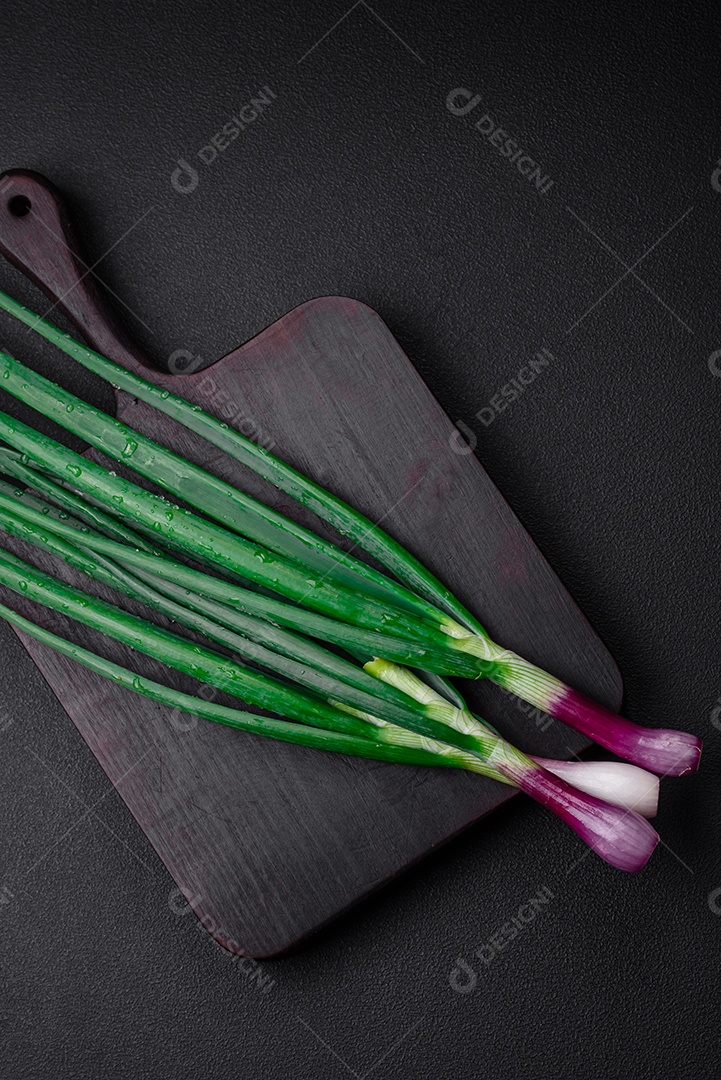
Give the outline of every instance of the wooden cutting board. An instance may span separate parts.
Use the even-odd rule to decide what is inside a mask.
[[[223,417],[356,506],[411,549],[477,613],[497,639],[615,710],[620,706],[622,685],[615,663],[473,455],[456,452],[455,430],[379,316],[363,303],[337,296],[306,302],[203,372],[171,376],[152,369],[124,334],[86,268],[59,193],[39,174],[15,171],[0,178],[0,250],[47,293],[95,349]],[[233,731],[169,710],[115,687],[20,634],[21,640],[207,930],[230,951],[255,957],[273,956],[307,936],[512,796],[510,788],[464,773],[379,764],[290,746]],[[131,425],[326,535],[333,536],[295,503],[170,420],[119,391],[116,414]],[[488,684],[466,686],[471,703],[525,750],[565,757],[586,747],[588,741]],[[10,594],[4,600],[36,621],[157,678],[160,665]],[[197,684],[178,676],[174,683],[197,692]],[[33,560],[57,571],[48,557],[33,555]],[[88,581],[77,575],[69,579],[88,590]]]

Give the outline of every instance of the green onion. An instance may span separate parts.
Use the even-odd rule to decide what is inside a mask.
[[[227,483],[188,461],[120,421],[98,410],[7,354],[0,351],[0,373],[3,389],[111,457],[236,533],[263,546],[269,551],[310,568],[324,579],[330,579],[350,590],[363,589],[365,594],[438,624],[438,614],[433,607],[397,583]]]
[[[243,464],[314,512],[385,566],[416,593],[454,618],[474,633],[485,635],[483,627],[422,563],[365,516],[247,438],[210,414],[163,388],[156,386],[78,342],[48,321],[39,317],[0,291],[0,306],[90,370],[116,387],[153,406]]]
[[[644,866],[659,840],[658,835],[645,818],[636,812],[583,792],[515,748],[467,710],[456,708],[409,671],[382,660],[376,660],[366,665],[366,670],[404,692],[423,705],[427,712],[454,730],[473,734],[482,739],[494,739],[488,746],[487,761],[508,779],[563,820],[602,858],[616,867],[635,872]]]
[[[148,605],[178,623],[254,663],[271,670],[330,701],[340,696],[346,703],[386,721],[400,725],[409,720],[407,696],[380,682],[362,669],[300,636],[280,629],[260,620],[234,612],[223,605],[193,594],[168,582],[162,582],[167,596],[108,559],[92,554],[45,529],[27,523],[0,506],[0,525],[10,534],[39,546],[96,580]],[[19,505],[43,503],[20,493]],[[6,500],[11,489],[0,482],[0,495]],[[46,508],[46,523],[52,522],[53,514]],[[83,538],[83,528],[75,532],[79,543]]]
[[[161,535],[166,543],[174,549],[210,562],[222,570],[230,570],[323,614],[338,617],[364,628],[397,635],[413,641],[456,649],[456,643],[441,631],[397,609],[392,609],[361,593],[345,589],[243,538],[212,522],[201,519],[192,513],[116,475],[0,411],[0,437],[51,472],[71,478],[74,488],[108,505],[122,506],[124,513]]]
[[[606,710],[522,658],[484,638],[469,635],[457,626],[458,638],[446,636],[454,631],[443,615],[437,629],[396,609],[391,611],[367,595],[355,593],[309,575],[301,567],[248,542],[212,522],[208,522],[112,474],[10,417],[0,412],[0,436],[51,471],[69,471],[77,488],[110,504],[114,500],[146,526],[158,530],[170,546],[205,559],[277,591],[288,598],[367,629],[389,631],[393,634],[439,647],[444,636],[448,646],[478,657],[478,674],[485,674],[542,710],[556,716],[594,738],[600,744],[635,763],[664,774],[681,775],[698,767],[701,745],[697,738],[684,732],[640,728]],[[8,379],[13,379],[11,364]]]
[[[0,617],[30,636],[121,687],[173,708],[243,731],[303,746],[382,761],[420,766],[468,767],[462,757],[443,756],[423,750],[377,741],[368,737],[317,728],[272,717],[255,715],[176,690],[141,676],[44,629],[0,603]]]
[[[654,817],[658,809],[659,787],[659,778],[653,774],[632,764],[614,761],[558,760],[529,755],[532,761],[578,789],[614,805],[636,812],[647,818]],[[456,687],[439,677],[421,673],[422,685],[417,679],[404,677],[407,692],[420,701],[428,700],[428,690],[435,691],[441,700],[449,702],[462,713],[470,711]],[[476,714],[471,714],[477,723],[498,734],[497,729]],[[369,670],[374,670],[371,663]]]
[[[423,766],[469,768],[492,775],[494,770],[477,759],[474,754],[463,754],[445,746],[443,753],[374,740],[366,737],[332,730],[314,729],[305,725],[247,713],[180,692],[138,675],[44,629],[0,603],[0,617],[41,642],[116,684],[156,701],[234,728],[292,743],[384,761]],[[514,754],[512,767],[505,758],[500,764],[499,780],[516,783],[569,823],[606,861],[623,869],[637,870],[647,861],[658,839],[654,831],[639,815],[607,805],[572,788],[531,763],[529,775],[524,775],[521,757]],[[379,728],[381,738],[388,729]]]
[[[266,675],[247,669],[236,661],[216,653],[55,579],[6,551],[0,551],[0,583],[31,600],[64,614],[168,665],[226,692],[242,698],[252,705],[282,714],[291,718],[362,735],[368,730],[367,723],[310,695],[295,690]],[[449,729],[435,719],[424,706],[405,712],[404,725],[418,734],[470,751],[486,759],[492,738]],[[374,737],[383,738],[384,727],[374,731]]]
[[[701,742],[688,733],[669,730],[639,729],[490,639],[484,629],[448,590],[400,545],[351,508],[210,415],[133,374],[78,343],[1,293],[1,306],[114,385],[157,407],[298,499],[369,552],[426,600],[425,607],[383,576],[359,570],[359,562],[327,545],[322,548],[313,534],[290,525],[279,515],[268,516],[260,504],[235,493],[233,527],[262,537],[285,557],[301,559],[318,569],[319,559],[343,562],[343,570],[364,578],[365,595],[360,607],[352,605],[352,586],[343,598],[329,595],[321,588],[327,582],[314,579],[310,594],[298,602],[375,630],[384,607],[373,608],[371,577],[376,600],[389,600],[422,616],[416,620],[416,634],[426,618],[455,640],[455,647],[493,664],[482,672],[525,700],[592,737],[602,745],[656,771],[678,776],[699,767]],[[127,427],[80,403],[87,425],[85,436],[111,454],[131,461],[139,450],[137,468],[148,476],[153,454],[159,454],[161,483],[177,483],[168,473],[183,460]],[[68,419],[78,400],[7,356],[3,376],[9,391],[74,430],[79,418]],[[217,516],[221,482],[185,462],[191,501]],[[274,587],[291,599],[298,600],[290,566],[284,561]],[[393,631],[404,637],[413,627],[400,625],[398,611],[386,608],[385,618],[394,620]],[[227,571],[248,573],[248,565],[228,566],[226,551],[211,551]],[[12,430],[4,437],[28,454],[27,438]],[[182,537],[191,547],[198,537]],[[352,577],[344,576],[343,583],[351,585]],[[142,519],[145,527],[159,524]],[[98,493],[84,491],[91,499]]]
[[[0,581],[20,594],[59,611],[200,679],[277,712],[305,709],[314,724],[343,732],[343,723],[361,725],[348,733],[364,737],[368,731],[378,740],[452,759],[455,752],[446,743],[475,752],[454,759],[458,767],[474,768],[518,786],[558,814],[606,860],[624,869],[637,869],[646,862],[658,838],[642,818],[625,810],[620,823],[617,809],[572,788],[520,752],[465,711],[454,707],[404,669],[380,660],[365,665],[367,672],[391,686],[419,710],[398,710],[402,727],[379,723],[376,716],[357,709],[366,703],[350,687],[341,684],[342,699],[335,710],[323,712],[322,703],[255,673],[108,604],[61,583],[11,555],[0,553]],[[103,565],[84,562],[84,551],[38,528],[29,529],[9,512],[3,515],[3,525],[14,535],[29,536],[49,550],[103,581],[106,572],[110,583],[142,598],[212,639],[248,651],[248,643],[237,635],[217,634],[217,627],[209,621],[190,617],[179,604],[169,606],[135,585],[108,561]],[[301,681],[304,672],[289,670],[280,656],[269,658],[278,673]],[[370,708],[388,716],[389,704],[370,696]],[[86,537],[86,528],[70,525],[78,539]],[[326,678],[320,688],[325,692],[334,687]],[[268,663],[255,649],[249,657]],[[39,502],[24,494],[16,501]],[[54,520],[50,509],[40,519]]]
[[[397,725],[414,718],[407,716],[409,700],[406,695],[368,675],[365,671],[299,636],[282,631],[258,620],[246,619],[224,606],[159,580],[160,585],[177,598],[185,600],[185,606],[159,593],[112,561],[92,554],[0,509],[0,526],[11,535],[40,547],[96,580],[146,604],[170,618],[213,641],[325,698],[333,705],[369,721],[375,729],[383,727],[383,738],[408,749],[423,747],[425,753],[452,759],[445,763],[486,775],[505,783],[510,782],[474,755],[420,735]],[[82,525],[22,490],[14,490],[0,480],[0,496],[12,495],[24,505],[36,509],[49,520],[61,515],[67,526],[77,530],[77,540],[82,541],[85,531]],[[274,653],[256,647],[253,643],[224,627],[240,630],[276,649]],[[288,655],[336,679],[322,678],[305,666],[285,662]],[[334,693],[343,695],[345,702],[335,702],[328,696]],[[215,618],[198,617],[197,612],[203,612]],[[356,709],[348,709],[346,703],[352,703]],[[367,692],[358,695],[356,687]],[[432,764],[431,759],[417,763]],[[373,709],[373,713],[361,712],[365,709]]]
[[[103,536],[96,531],[85,528],[80,539],[77,525],[36,508],[26,500],[19,500],[14,492],[0,491],[0,511],[5,515],[20,518],[29,528],[38,527],[76,544],[80,543],[96,555],[105,555],[127,569],[131,567],[156,589],[163,589],[162,582],[181,587],[189,594],[194,593],[219,601],[225,606],[272,623],[315,636],[334,644],[377,655],[382,654],[403,663],[408,662],[452,674],[473,676],[478,670],[478,663],[462,653],[429,649],[411,642],[363,630],[272,599],[197,570],[155,552],[142,551]]]
[[[12,489],[0,480],[0,498],[16,500],[16,506],[42,514],[46,523],[61,521],[64,532],[75,530],[77,545],[26,521],[0,506],[0,524],[9,534],[49,552],[92,578],[150,606],[168,617],[255,662],[324,696],[340,692],[345,702],[328,701],[340,708],[355,707],[352,714],[365,716],[374,724],[402,723],[409,699],[406,694],[377,679],[356,665],[296,634],[289,633],[260,620],[246,617],[219,603],[193,593],[174,583],[146,573],[139,579],[116,563],[79,546],[91,531],[77,519],[20,489]],[[285,656],[339,679],[342,683],[320,682],[305,668],[292,668],[264,650],[254,649],[246,639],[231,631],[237,631]],[[475,757],[465,766],[507,783],[500,773],[482,766]],[[416,745],[419,737],[399,727],[396,734],[402,745]],[[426,749],[438,753],[448,753],[450,747],[425,738]],[[369,698],[368,693],[402,708],[389,712],[383,705]],[[350,686],[365,691],[364,697],[347,691]],[[439,679],[450,694],[450,685]],[[373,709],[373,713],[360,712],[364,709]],[[81,511],[83,503],[75,499]]]
[[[154,552],[154,547],[136,531],[129,528],[115,517],[76,495],[58,479],[54,480],[38,469],[32,469],[23,456],[15,451],[0,446],[0,472],[23,482],[44,496],[47,502],[111,538],[149,552]]]

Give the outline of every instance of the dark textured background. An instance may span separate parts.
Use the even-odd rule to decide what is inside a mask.
[[[257,969],[224,953],[184,912],[167,874],[13,635],[2,629],[0,934],[2,938],[3,1075],[10,1077],[413,1077],[715,1077],[718,1073],[721,922],[719,767],[721,757],[718,573],[721,371],[721,322],[718,303],[721,206],[717,7],[505,4],[253,5],[41,4],[26,0],[4,11],[1,59],[0,167],[35,167],[67,193],[98,275],[129,305],[128,325],[161,364],[180,347],[211,361],[309,297],[333,292],[357,297],[378,309],[447,411],[475,431],[482,461],[621,665],[631,719],[691,728],[707,740],[701,774],[664,783],[659,826],[664,842],[640,876],[624,876],[584,853],[579,842],[539,808],[522,800],[451,845],[297,952]],[[277,99],[210,167],[197,161],[197,150],[265,84]],[[473,126],[488,111],[555,182],[541,195]],[[555,359],[518,400],[486,427],[474,417],[541,347]],[[473,955],[545,885],[554,897],[489,964]],[[1,342],[50,371],[51,354],[3,320]],[[447,111],[446,94],[461,85],[482,95],[480,106],[464,118]],[[175,192],[169,180],[179,158],[196,161],[199,183],[190,195]],[[109,393],[85,375],[68,371],[65,383],[108,406]],[[472,993],[454,991],[450,978],[460,956],[478,972]],[[38,306],[37,293],[5,264],[0,285]]]

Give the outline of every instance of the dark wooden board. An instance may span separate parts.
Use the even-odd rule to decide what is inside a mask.
[[[96,349],[193,401],[275,443],[274,451],[355,505],[417,553],[485,622],[494,637],[614,709],[621,704],[621,680],[614,662],[474,456],[452,452],[453,427],[379,316],[361,302],[331,296],[306,302],[202,373],[171,376],[152,370],[125,337],[83,266],[63,202],[49,183],[35,174],[12,172],[0,180],[0,251],[39,284]],[[277,954],[313,932],[509,798],[511,789],[468,774],[376,764],[275,743],[183,716],[114,687],[19,634],[23,643],[200,919],[217,940],[233,951],[261,958]],[[313,527],[319,524],[287,498],[183,429],[122,393],[117,394],[117,414],[128,423]],[[556,723],[549,725],[493,685],[466,686],[474,706],[528,751],[561,757],[586,748],[587,740]],[[71,636],[118,661],[158,675],[158,665],[75,626]],[[47,615],[43,623],[68,634],[69,625],[59,616]],[[9,603],[38,620],[39,610],[13,596]]]

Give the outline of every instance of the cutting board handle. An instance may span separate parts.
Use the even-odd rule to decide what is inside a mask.
[[[148,368],[154,367],[139,350],[124,331],[112,307],[99,287],[91,264],[84,258],[67,208],[61,195],[51,182],[39,173],[25,170],[10,170],[0,176],[0,252],[46,294],[55,305],[47,317],[53,322],[53,312],[62,312],[92,347],[127,368],[148,375]]]

